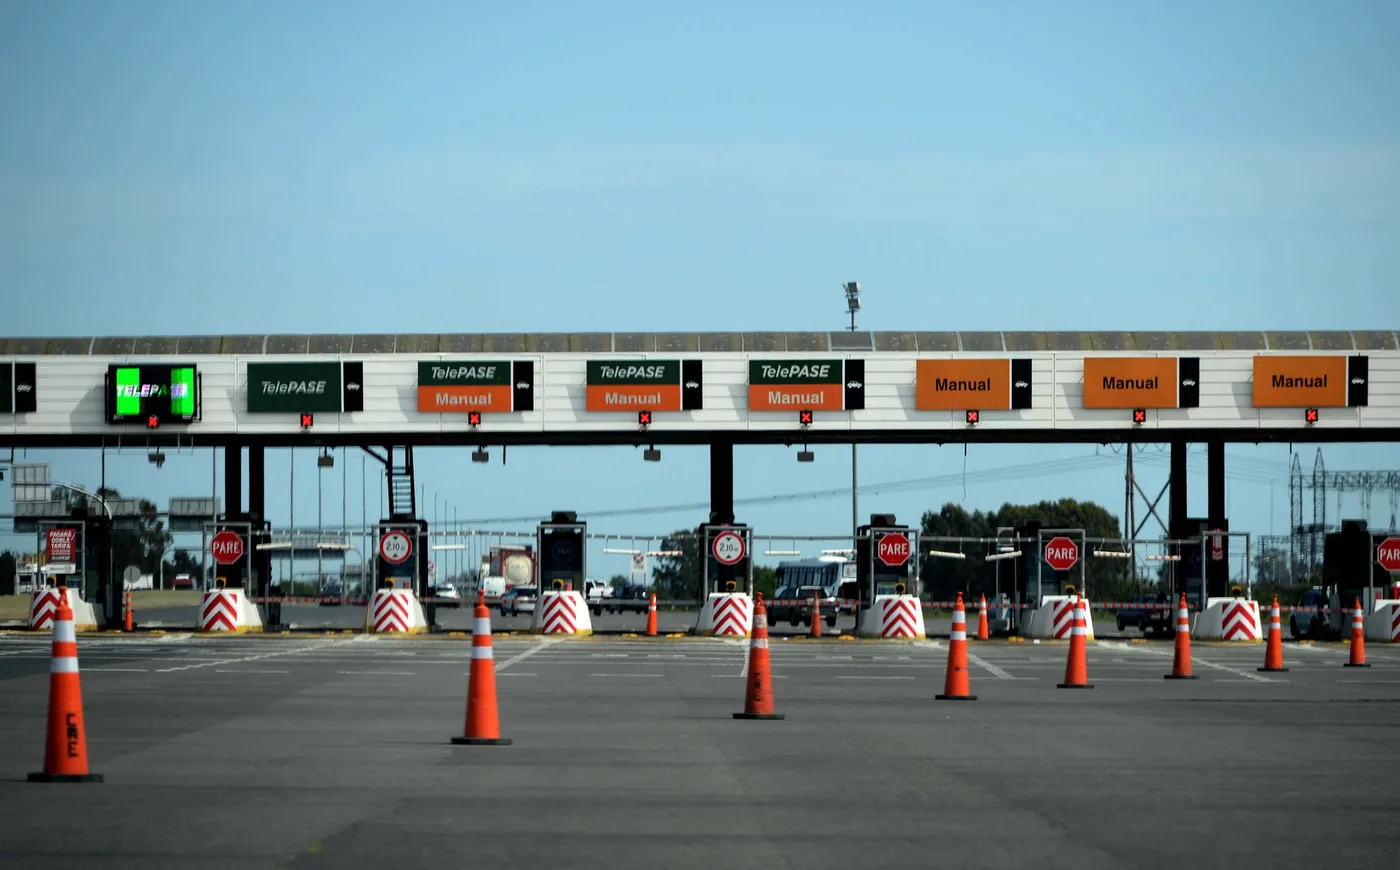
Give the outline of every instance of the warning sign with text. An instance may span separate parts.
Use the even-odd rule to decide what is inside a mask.
[[[648,360],[588,361],[586,368],[586,409],[591,412],[609,412],[647,410],[658,411],[682,411],[682,366],[679,360]]]
[[[1084,359],[1084,386],[1083,407],[1087,409],[1170,409],[1178,407],[1178,366],[1176,357],[1089,357]]]
[[[74,527],[56,527],[45,530],[47,561],[49,565],[62,565],[71,564],[76,561],[78,530]]]
[[[750,361],[748,406],[751,411],[794,411],[798,410],[839,411],[846,409],[846,379],[845,360],[809,359],[805,360],[754,360]]]
[[[1253,359],[1253,406],[1281,408],[1342,407],[1365,404],[1366,373],[1364,364],[1355,364],[1356,359],[1364,361],[1364,357],[1350,359],[1340,355],[1259,355]]]
[[[474,411],[489,413],[505,413],[513,411],[512,364],[506,361],[440,361],[418,363],[418,411],[424,413],[465,413]]]

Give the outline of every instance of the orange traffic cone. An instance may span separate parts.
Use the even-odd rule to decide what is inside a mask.
[[[954,608],[946,673],[944,693],[935,696],[937,700],[976,700],[976,696],[970,694],[966,641],[966,622],[964,605],[961,592],[959,592]]]
[[[786,715],[775,713],[771,685],[766,607],[763,602],[762,593],[757,593],[751,633],[745,708],[744,713],[734,713],[733,718],[738,719],[783,720]]]
[[[132,593],[129,588],[125,594],[125,603],[124,630],[128,632],[133,631],[133,620]]]
[[[1197,679],[1192,674],[1190,638],[1190,625],[1186,597],[1183,592],[1176,610],[1176,632],[1174,656],[1172,674],[1164,675],[1164,679]]]
[[[822,637],[820,603],[820,597],[813,597],[813,608],[809,630],[809,637],[816,638]]]
[[[1265,665],[1256,670],[1267,672],[1285,672],[1289,670],[1283,666],[1282,641],[1280,606],[1276,594],[1270,609],[1270,620],[1268,632]]]
[[[649,637],[656,637],[658,633],[657,620],[657,606],[656,595],[653,593],[650,598],[646,630],[645,634]]]
[[[1364,626],[1363,615],[1359,598],[1357,597],[1354,605],[1349,661],[1343,666],[1350,667],[1371,667],[1366,661],[1364,643]]]
[[[976,638],[979,640],[989,640],[989,626],[987,608],[987,604],[985,594],[981,594],[979,621]]]
[[[1088,612],[1086,602],[1078,598],[1072,624],[1065,682],[1058,684],[1058,688],[1094,688],[1087,681],[1086,641]]]
[[[451,738],[451,743],[457,745],[511,745],[512,739],[500,737],[494,675],[494,667],[490,615],[485,603],[484,590],[479,590],[472,631],[472,656],[469,677],[464,736]]]
[[[43,772],[28,774],[28,781],[38,783],[73,782],[103,782],[103,775],[89,773],[75,629],[66,587],[60,587],[60,601],[54,616],[46,745]]]

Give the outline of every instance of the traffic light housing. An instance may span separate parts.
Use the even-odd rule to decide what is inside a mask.
[[[1316,424],[1319,420],[1319,412],[1317,408],[1307,408],[1304,415],[1306,425]]]
[[[980,411],[976,410],[968,410],[965,414],[965,420],[967,425],[972,426],[977,425],[980,421]]]
[[[1132,421],[1134,425],[1143,425],[1146,421],[1146,409],[1134,409],[1132,412]]]
[[[799,424],[804,426],[813,424],[813,411],[804,409],[799,411]]]
[[[638,412],[638,424],[643,427],[652,425],[652,412],[649,410],[642,410]]]
[[[468,425],[472,427],[478,427],[481,423],[481,412],[477,411],[468,411]]]
[[[304,412],[300,414],[300,426],[302,430],[308,430],[312,428],[314,423],[314,416],[312,413]]]

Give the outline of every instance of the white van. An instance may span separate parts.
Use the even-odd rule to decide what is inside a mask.
[[[504,594],[506,590],[506,579],[501,576],[483,576],[479,578],[477,586],[478,591],[484,592],[485,596],[489,598],[498,598]]]

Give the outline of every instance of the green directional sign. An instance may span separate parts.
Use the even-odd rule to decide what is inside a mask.
[[[474,361],[444,361],[418,362],[418,386],[423,387],[450,386],[511,386],[512,371],[511,364],[505,361]]]
[[[339,361],[334,362],[248,363],[247,410],[252,413],[340,412],[342,407],[342,367]]]

